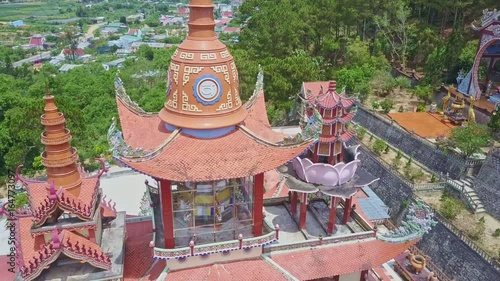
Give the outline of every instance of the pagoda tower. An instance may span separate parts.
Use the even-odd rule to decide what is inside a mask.
[[[352,139],[355,134],[355,131],[348,131],[346,125],[351,121],[355,114],[354,112],[348,112],[349,108],[356,102],[353,98],[347,98],[344,91],[339,95],[336,90],[336,81],[329,81],[327,90],[325,92],[322,85],[318,93],[306,92],[305,97],[309,103],[319,111],[323,119],[323,125],[319,140],[311,150],[310,155],[311,160],[315,163],[327,163],[333,165],[343,161],[343,148],[348,141]],[[306,111],[308,116],[312,116],[312,111],[310,108]]]
[[[16,252],[19,270],[16,276],[16,280],[33,280],[43,274],[47,278],[51,277],[52,265],[56,263],[53,268],[59,268],[58,261],[67,264],[73,260],[81,267],[80,263],[87,263],[103,274],[118,268],[114,268],[113,263],[107,253],[103,251],[102,219],[107,221],[115,219],[116,215],[115,209],[108,204],[101,204],[101,193],[99,188],[100,178],[105,171],[104,167],[98,175],[88,176],[83,173],[77,164],[78,158],[77,150],[69,145],[72,138],[69,130],[65,126],[65,119],[54,103],[54,97],[48,91],[44,98],[45,104],[44,113],[41,117],[41,122],[45,129],[41,136],[41,141],[45,146],[45,150],[42,154],[42,164],[46,169],[47,181],[40,181],[23,178],[19,173],[21,166],[16,171],[17,180],[24,185],[29,201],[29,211],[23,211],[16,214],[17,247]]]
[[[217,39],[213,14],[214,5],[211,0],[192,0],[188,6],[190,10],[189,35],[173,54],[168,73],[166,99],[164,106],[159,113],[149,113],[144,111],[127,96],[121,80],[117,78],[115,83],[118,109],[122,132],[118,131],[115,123],[109,128],[108,139],[116,161],[153,178],[156,182],[149,182],[148,187],[154,204],[155,238],[152,242],[153,256],[158,259],[169,259],[170,255],[181,254],[170,249],[262,236],[271,230],[263,225],[264,173],[280,166],[306,151],[315,141],[314,137],[306,135],[292,142],[284,143],[284,136],[271,130],[265,109],[262,72],[258,77],[254,94],[245,105],[240,99],[238,72],[233,58],[224,44]],[[256,244],[251,247],[267,244],[265,239]]]
[[[354,112],[348,112],[349,108],[355,103],[355,99],[346,97],[343,90],[341,94],[337,94],[336,81],[327,81],[325,82],[308,82],[303,84],[301,96],[303,100],[303,117],[306,117],[304,121],[311,118],[315,110],[322,116],[322,127],[319,139],[308,151],[308,157],[312,163],[323,163],[331,165],[343,165],[345,161],[344,157],[345,151],[353,148],[349,148],[345,143],[352,139],[355,133],[347,129],[346,124],[351,121],[355,114]],[[297,206],[300,202],[299,215],[299,228],[304,229],[306,225],[306,218],[308,199],[309,194],[291,189],[291,210],[294,215],[297,210]],[[330,205],[330,209],[328,227],[328,233],[332,235],[335,231],[335,227],[337,211],[337,206],[340,202],[339,197],[334,194],[328,194]],[[346,224],[350,221],[352,206],[352,196],[357,192],[354,190],[341,196],[344,198],[344,208],[342,224]],[[356,152],[351,152],[351,154],[356,154]]]

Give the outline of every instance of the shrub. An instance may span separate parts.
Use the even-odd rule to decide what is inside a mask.
[[[373,141],[374,137],[373,135],[370,135],[370,139],[369,140],[370,142]]]
[[[356,136],[357,134],[358,139],[362,140],[366,134],[366,130],[367,131],[364,127],[358,127],[356,131]]]
[[[447,219],[451,220],[455,219],[464,207],[461,201],[458,200],[448,195],[443,194],[443,198],[441,199],[442,203],[439,211],[440,211],[441,215]]]
[[[388,146],[387,143],[384,151],[385,154],[388,154],[390,150],[389,144]]]
[[[384,99],[380,104],[380,106],[385,114],[389,113],[392,108],[393,108],[394,104],[393,100],[391,99]]]
[[[494,231],[493,236],[496,237],[500,237],[500,228],[498,228]]]
[[[407,163],[406,164],[405,168],[406,167],[410,167],[412,164],[412,158],[409,158]]]
[[[400,158],[398,159],[399,158],[394,158],[392,162],[392,166],[394,169],[398,169],[401,164],[401,160]]]
[[[374,152],[378,155],[381,155],[382,151],[384,150],[387,145],[383,140],[378,139],[374,141],[373,148]]]
[[[433,175],[432,173],[431,177],[430,182],[433,183],[437,182],[437,178],[434,173]]]
[[[401,152],[401,151],[398,150],[397,152],[396,159],[400,159],[398,160],[402,159],[402,155],[403,156]]]
[[[373,109],[375,110],[379,109],[380,105],[377,101],[372,101],[372,102],[371,104]]]
[[[426,110],[426,105],[422,103],[418,103],[420,104],[417,104],[417,112],[425,112]]]

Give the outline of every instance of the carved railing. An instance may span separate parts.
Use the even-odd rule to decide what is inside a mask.
[[[269,253],[273,252],[291,250],[301,248],[308,248],[315,247],[321,245],[337,244],[347,242],[361,240],[369,238],[373,238],[377,235],[375,231],[366,231],[364,232],[355,233],[344,235],[338,236],[313,239],[293,243],[285,244],[281,244],[271,245],[264,248],[264,253]]]
[[[464,184],[459,184],[456,182],[452,180],[448,179],[446,179],[446,184],[460,193],[461,197],[465,200],[467,204],[472,210],[472,211],[476,212],[478,208],[478,205],[468,192],[465,189],[465,188]]]
[[[187,247],[171,249],[167,249],[155,247],[154,246],[153,253],[154,258],[165,259],[167,260],[172,259],[181,259],[193,256],[203,256],[218,253],[223,253],[236,250],[243,250],[267,245],[278,240],[277,235],[280,231],[269,225],[264,221],[267,227],[271,229],[271,232],[261,236],[249,238],[238,240],[234,240],[197,246],[193,244]]]

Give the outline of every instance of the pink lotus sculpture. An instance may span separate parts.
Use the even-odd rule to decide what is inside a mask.
[[[287,179],[287,185],[291,191],[296,191],[306,193],[311,193],[320,192],[326,195],[346,198],[350,197],[356,193],[357,188],[369,185],[377,181],[377,178],[363,170],[357,171],[361,162],[358,158],[359,154],[358,150],[359,146],[344,147],[344,158],[348,163],[341,162],[334,165],[319,163],[313,163],[310,159],[297,157],[285,166],[278,168],[278,171],[284,175]]]
[[[306,158],[302,159],[297,157],[292,160],[292,164],[296,174],[302,180],[309,183],[327,186],[337,186],[348,182],[354,175],[361,160],[355,160],[347,163],[340,162],[333,166],[329,164],[317,163],[315,164],[310,160]]]

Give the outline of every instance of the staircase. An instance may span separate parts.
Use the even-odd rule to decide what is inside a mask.
[[[474,177],[468,176],[460,180],[448,180],[448,183],[455,189],[460,192],[462,196],[463,196],[467,203],[477,214],[486,212],[482,203],[478,196],[473,187]]]

